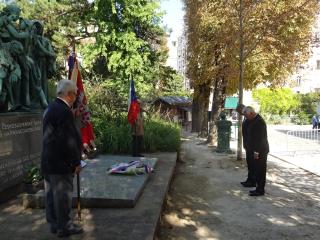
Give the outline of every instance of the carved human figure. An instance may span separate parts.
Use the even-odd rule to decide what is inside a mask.
[[[35,98],[39,100],[43,108],[46,108],[48,104],[46,97],[42,89],[41,82],[40,70],[36,65],[33,59],[33,54],[35,45],[34,40],[34,25],[33,27],[34,22],[24,19],[20,18],[20,32],[18,32],[13,23],[14,22],[8,21],[6,27],[6,28],[11,36],[15,39],[20,40],[24,46],[24,53],[20,57],[19,63],[22,70],[23,84],[22,90],[24,94],[24,104],[26,107],[30,107],[30,94],[33,94],[34,90]],[[29,82],[32,88],[30,93],[29,86]]]
[[[35,64],[36,64],[40,71],[41,81],[41,85],[45,95],[48,101],[48,78],[52,76],[56,70],[55,59],[56,61],[56,56],[53,50],[52,46],[50,42],[47,38],[43,36],[43,26],[41,22],[39,21],[34,21],[33,28],[34,28],[35,38],[35,43],[36,47],[34,49],[33,55],[35,60]]]
[[[21,72],[20,67],[17,61],[18,57],[23,51],[23,47],[21,43],[15,40],[8,43],[2,43],[0,50],[0,105],[2,111],[7,111],[7,102],[10,106],[10,111],[15,111],[21,107],[20,100],[19,102]]]
[[[3,87],[14,83],[14,91],[11,95],[8,93],[12,99],[8,101],[16,103],[14,108],[18,110],[27,110],[39,108],[39,102],[42,108],[46,108],[48,104],[48,86],[47,82],[49,77],[52,76],[55,71],[55,61],[56,57],[51,44],[49,40],[43,36],[43,26],[40,21],[34,20],[31,21],[26,19],[20,18],[21,9],[17,5],[9,4],[4,7],[0,14],[0,45],[12,42],[12,40],[16,40],[22,44],[22,51],[18,57],[14,55],[16,59],[14,61],[19,68],[21,77],[21,81],[12,81],[16,76],[12,73],[9,77],[8,74],[7,65],[3,48],[0,54],[0,61],[3,62],[0,71],[1,86],[0,93],[3,92],[2,96],[3,97],[8,100],[8,98],[4,96],[11,87]],[[19,20],[19,24],[15,23]],[[6,92],[3,91],[4,88]]]
[[[2,42],[10,42],[12,39],[5,26],[8,22],[8,21],[15,22],[18,20],[21,12],[21,10],[17,5],[13,4],[8,4],[10,5],[6,5],[0,13],[0,38]]]

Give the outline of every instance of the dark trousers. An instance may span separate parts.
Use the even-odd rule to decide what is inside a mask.
[[[132,135],[132,155],[133,157],[137,157],[141,155],[141,151],[142,147],[143,136],[140,136]]]
[[[254,157],[254,153],[251,151],[246,151],[246,159],[248,171],[247,182],[254,183],[256,182],[255,175]]]
[[[265,154],[259,156],[259,159],[255,159],[254,161],[254,165],[256,181],[257,185],[256,190],[260,192],[264,193],[265,189],[266,179],[267,161],[267,154]]]
[[[73,187],[73,174],[69,174],[65,175],[44,175],[45,190],[45,194],[46,200],[45,198],[46,208],[46,217],[47,221],[53,229],[63,230],[67,229],[71,222],[70,214],[71,210],[72,199]]]

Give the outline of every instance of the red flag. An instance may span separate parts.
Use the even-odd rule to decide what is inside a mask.
[[[136,96],[134,85],[134,81],[132,80],[131,79],[129,92],[128,109],[128,122],[132,125],[134,124],[137,118],[140,111],[140,106],[138,102],[138,100]]]
[[[81,122],[81,128],[82,140],[83,144],[87,143],[90,147],[90,140],[94,141],[94,136],[93,127],[90,118],[90,111],[87,103],[87,99],[85,94],[82,80],[78,64],[78,62],[75,56],[71,55],[69,58],[69,79],[75,82],[77,86],[77,99],[75,104],[76,108],[76,111],[80,114]]]

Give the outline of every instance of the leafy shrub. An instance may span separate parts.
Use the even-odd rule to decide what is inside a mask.
[[[261,107],[260,112],[265,116],[265,120],[269,123],[275,124],[279,124],[288,123],[288,119],[293,123],[302,125],[303,124],[311,124],[311,120],[312,116],[316,113],[317,102],[320,102],[320,93],[295,94],[289,89],[283,89],[278,89],[274,90],[266,89],[259,89],[253,91],[253,95],[254,99],[258,101]],[[288,115],[294,115],[289,118]]]
[[[288,115],[292,110],[297,108],[299,105],[299,100],[296,95],[292,92],[292,90],[287,88],[277,89],[272,89],[265,88],[261,89],[258,89],[253,91],[253,97],[260,105],[260,112],[263,114],[270,114],[276,116],[276,115],[281,116]]]
[[[312,116],[316,114],[317,102],[319,102],[320,100],[320,94],[318,93],[309,93],[305,94],[298,94],[298,98],[300,103],[298,107],[293,111],[295,116],[292,120],[293,120],[294,123],[299,124],[311,124],[311,122]]]
[[[102,152],[109,153],[131,153],[131,143],[132,139],[131,134],[131,128],[127,121],[127,118],[125,113],[115,116],[106,115],[92,118],[95,128],[95,133],[97,138],[97,142]],[[146,117],[144,121],[144,128],[145,132],[144,139],[144,149],[146,152],[165,151],[178,151],[180,144],[180,127],[176,124],[162,120],[156,117]]]
[[[43,176],[41,174],[40,168],[36,166],[32,165],[27,168],[27,170],[26,175],[24,179],[24,183],[29,184],[36,184],[40,182],[43,178]]]
[[[154,116],[145,120],[145,134],[144,138],[146,151],[150,152],[159,151],[178,151],[180,144],[180,133],[181,131],[180,126],[172,122],[169,122]]]
[[[304,125],[311,124],[311,122],[312,114],[310,117],[310,115],[306,113],[301,111],[302,112],[299,112],[291,118],[292,122],[299,125]]]

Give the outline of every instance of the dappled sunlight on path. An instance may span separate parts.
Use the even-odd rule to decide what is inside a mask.
[[[197,239],[214,239],[219,240],[242,239],[266,239],[270,240],[287,239],[318,239],[320,232],[320,224],[319,220],[320,210],[320,177],[272,157],[269,157],[267,178],[266,195],[262,197],[248,197],[249,188],[243,188],[239,183],[246,178],[246,166],[244,161],[237,161],[235,155],[219,154],[215,152],[205,144],[200,144],[206,139],[199,139],[194,135],[183,136],[189,140],[183,142],[181,156],[182,161],[178,165],[175,178],[172,184],[167,201],[167,206],[162,219],[162,227],[159,234],[159,239],[163,240],[172,239],[190,240]]]

